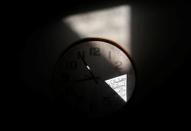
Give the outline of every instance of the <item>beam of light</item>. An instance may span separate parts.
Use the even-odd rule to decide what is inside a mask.
[[[131,11],[130,6],[126,5],[122,5],[116,7],[100,10],[86,13],[76,14],[63,18],[63,22],[66,24],[76,33],[82,38],[87,37],[102,37],[110,39],[116,41],[116,42],[121,44],[122,46],[130,51],[130,15]]]
[[[125,75],[127,74],[123,75],[107,80],[104,81],[119,95],[126,103],[127,101],[127,75]]]

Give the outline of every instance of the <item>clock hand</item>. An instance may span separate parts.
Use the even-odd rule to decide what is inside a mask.
[[[89,72],[96,84],[98,84],[98,81],[97,81],[95,76],[91,70],[87,63],[83,57],[82,58],[80,54],[80,59],[81,59],[86,68]]]

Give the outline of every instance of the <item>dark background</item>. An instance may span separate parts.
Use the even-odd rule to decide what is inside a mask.
[[[124,109],[118,113],[113,115],[112,117],[120,121],[124,119],[135,121],[143,121],[147,118],[151,120],[157,120],[162,118],[163,120],[168,121],[168,119],[176,119],[177,116],[183,116],[185,100],[187,96],[184,90],[190,86],[190,79],[190,64],[189,62],[190,58],[190,44],[186,41],[187,35],[184,35],[189,31],[186,31],[188,27],[184,21],[184,2],[170,1],[153,1],[155,2],[133,0],[135,1],[110,1],[99,1],[95,0],[89,1],[78,1],[70,0],[70,2],[55,3],[49,2],[41,3],[35,2],[13,3],[8,7],[9,13],[6,23],[8,23],[8,35],[12,36],[7,39],[8,45],[11,49],[5,53],[9,56],[6,60],[8,64],[7,67],[12,75],[5,75],[10,80],[7,84],[8,92],[4,100],[9,107],[7,110],[11,116],[15,118],[20,117],[28,119],[33,118],[42,118],[58,117],[65,121],[64,115],[59,114],[59,109],[53,108],[51,103],[46,95],[44,95],[41,89],[33,89],[25,86],[20,78],[22,54],[26,46],[26,42],[33,32],[34,32],[40,28],[44,28],[68,15],[83,12],[91,11],[128,3],[132,8],[131,17],[132,25],[131,29],[132,43],[132,56],[136,65],[137,73],[137,79],[136,88],[132,98]],[[71,31],[71,36],[73,35]]]

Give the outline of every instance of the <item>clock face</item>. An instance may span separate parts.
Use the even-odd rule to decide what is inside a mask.
[[[54,88],[56,96],[59,96],[63,100],[62,104],[71,111],[80,113],[86,116],[91,117],[97,117],[102,116],[109,115],[117,111],[123,107],[127,103],[131,96],[133,92],[135,85],[135,72],[134,67],[130,58],[127,52],[118,44],[112,41],[100,38],[86,38],[73,44],[64,51],[59,58],[56,64],[55,69],[53,76]]]

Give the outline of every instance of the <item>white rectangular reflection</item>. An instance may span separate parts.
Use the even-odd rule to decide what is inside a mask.
[[[85,13],[77,14],[69,16],[63,19],[63,22],[66,24],[76,33],[82,38],[87,37],[103,37],[115,41],[121,45],[125,48],[130,52],[130,12],[131,14],[130,6],[126,5],[122,5],[120,6],[106,9]]]

